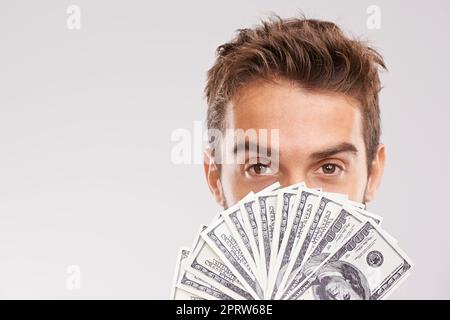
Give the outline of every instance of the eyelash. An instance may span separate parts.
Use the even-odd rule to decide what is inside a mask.
[[[344,167],[336,163],[332,162],[328,162],[321,164],[317,170],[316,171],[323,169],[325,166],[330,165],[334,166],[335,167],[340,170],[340,173],[344,171],[345,171]],[[328,176],[338,175],[335,173],[328,174],[324,172],[323,172],[319,174],[322,174]]]
[[[258,166],[263,167],[269,169],[270,169],[271,165],[270,163],[266,164],[264,163],[259,162],[252,164],[245,168],[244,171],[248,174],[258,176],[268,176],[272,174],[266,174],[250,173],[250,169],[251,170]]]
[[[252,173],[249,171],[251,170],[258,166],[265,168],[270,169],[271,164],[270,163],[266,164],[265,163],[257,162],[246,167],[244,170],[247,174],[250,174],[256,176],[263,176],[268,175],[266,176],[273,174],[273,173],[269,174],[259,173],[254,172]],[[341,165],[334,162],[328,162],[321,164],[316,171],[322,170],[323,172],[323,168],[328,165],[332,165],[340,171],[338,173],[332,172],[334,173],[330,173],[320,172],[319,174],[327,176],[334,176],[339,174],[345,171],[344,167]]]

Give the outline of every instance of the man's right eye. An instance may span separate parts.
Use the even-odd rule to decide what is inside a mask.
[[[275,172],[271,167],[270,165],[260,163],[256,163],[256,164],[251,165],[246,168],[246,172],[253,176],[266,175],[271,175],[275,173]]]

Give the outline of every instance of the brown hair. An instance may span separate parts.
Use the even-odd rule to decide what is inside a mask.
[[[283,78],[311,90],[325,90],[350,96],[359,101],[363,122],[363,132],[369,169],[378,147],[381,131],[378,93],[381,89],[378,73],[378,66],[386,69],[382,56],[364,42],[346,37],[338,26],[331,22],[302,18],[283,19],[275,15],[252,29],[238,29],[236,35],[230,42],[220,45],[216,51],[216,61],[208,72],[205,92],[208,104],[207,119],[208,129],[224,130],[224,118],[227,104],[240,87],[253,80],[262,79]]]

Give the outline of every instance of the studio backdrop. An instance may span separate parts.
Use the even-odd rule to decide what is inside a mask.
[[[76,299],[83,298],[168,299],[171,289],[179,246],[191,246],[199,225],[209,223],[220,209],[212,197],[204,176],[202,152],[207,105],[204,95],[207,71],[214,62],[216,48],[233,37],[237,29],[251,27],[274,14],[284,18],[304,16],[336,22],[348,36],[369,41],[384,57],[388,70],[380,73],[383,88],[380,93],[382,137],[387,157],[384,177],[375,199],[368,204],[368,210],[384,216],[383,228],[393,234],[414,262],[414,271],[391,297],[399,299],[450,299],[449,169],[450,106],[448,102],[450,65],[450,44],[448,40],[450,3],[444,0],[410,1],[128,1],[81,0],[65,1],[4,1],[0,5],[0,298],[39,298]],[[180,163],[174,155],[179,131],[188,134],[193,144],[186,161]]]

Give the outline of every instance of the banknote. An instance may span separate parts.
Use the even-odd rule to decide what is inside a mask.
[[[243,220],[243,215],[247,213],[243,213],[240,205],[237,204],[225,210],[222,214],[222,217],[230,232],[236,242],[236,245],[240,248],[245,259],[247,261],[252,272],[257,278],[258,282],[261,283],[260,277],[258,271],[256,267],[256,262],[255,258],[259,258],[259,254],[257,256],[252,247],[250,242],[250,238],[252,235],[248,233],[247,228],[245,228]]]
[[[258,204],[259,210],[259,214],[257,214],[259,242],[261,270],[263,278],[265,283],[267,283],[268,276],[270,264],[271,254],[271,245],[273,237],[273,233],[275,224],[275,217],[277,205],[278,195],[278,191],[273,191],[269,192],[260,193],[257,197]]]
[[[292,251],[304,234],[306,228],[311,220],[309,218],[315,207],[320,196],[320,192],[303,186],[299,188],[298,193],[293,205],[292,212],[288,217],[286,230],[286,235],[283,239],[276,261],[273,267],[273,271],[268,282],[267,290],[271,299],[274,299],[286,271],[289,262],[291,258]]]
[[[190,255],[190,251],[182,248],[181,251],[181,265],[179,275],[176,286],[177,289],[187,292],[204,299],[213,300],[232,300],[232,298],[216,288],[212,285],[206,282],[205,282],[186,271],[184,268],[185,259]]]
[[[271,257],[269,267],[271,269],[276,260],[278,254],[281,247],[281,244],[286,233],[289,216],[292,211],[293,206],[295,202],[296,197],[300,187],[304,186],[304,182],[299,184],[278,190],[278,194],[277,205],[274,223],[274,229],[272,239],[271,253]]]
[[[258,203],[255,195],[252,191],[239,203],[243,224],[247,234],[255,263],[256,263],[258,275],[262,285],[264,286],[265,280],[260,269],[260,262],[259,264],[261,258],[259,250],[259,231],[258,223],[256,217],[259,211]]]
[[[294,274],[292,279],[284,289],[281,298],[282,299],[291,294],[294,288],[296,288],[313,270],[315,265],[316,267],[325,260],[335,249],[343,244],[351,236],[357,231],[366,220],[365,217],[358,213],[357,208],[349,207],[343,207],[318,244],[303,264],[301,268]]]
[[[191,250],[187,247],[181,247],[178,254],[175,272],[172,289],[170,297],[171,300],[207,300],[193,293],[191,293],[183,289],[176,286],[181,276],[182,269],[186,259],[187,259]]]
[[[217,254],[238,279],[239,281],[255,299],[262,299],[264,295],[263,289],[257,279],[257,277],[253,272],[249,263],[244,254],[242,249],[239,247],[237,242],[222,218],[219,218],[216,222],[211,225],[201,233],[202,237]]]
[[[326,228],[337,214],[342,206],[340,203],[321,194],[312,212],[308,217],[301,235],[298,241],[294,244],[288,264],[278,287],[277,293],[275,294],[275,298],[278,299],[286,285],[291,281],[293,277],[298,271],[306,258],[309,251],[314,247],[321,237]]]
[[[258,273],[260,276],[261,284],[265,287],[265,278],[261,275],[263,274],[258,266],[260,266],[259,262],[261,258],[259,248],[259,227],[257,219],[257,215],[259,214],[259,209],[258,202],[256,196],[254,192],[250,192],[249,194],[242,199],[239,203],[244,228],[247,232],[247,235],[249,239],[251,249],[253,253],[254,260],[257,264]],[[258,192],[263,193],[273,191],[279,189],[280,184],[277,182],[271,185]]]
[[[367,221],[340,247],[320,264],[315,269],[291,294],[285,297],[290,300],[304,300],[308,299],[319,300],[374,300],[381,299],[401,281],[409,272],[412,267],[412,262],[402,250],[395,244],[390,243],[389,241],[373,222]]]
[[[201,232],[203,232],[208,226],[202,226],[197,234],[193,247],[192,253],[186,261],[185,266],[186,270],[200,279],[208,283],[221,290],[229,296],[236,300],[254,300],[253,296],[247,291],[234,274],[214,251],[209,246],[201,236]]]
[[[345,300],[352,299],[386,299],[411,273],[413,263],[398,246],[398,240],[381,227],[383,217],[367,210],[366,204],[343,193],[330,192],[319,186],[310,187],[307,183],[302,182],[285,187],[277,183],[270,185],[259,191],[251,191],[238,202],[215,214],[209,225],[201,225],[190,247],[184,247],[179,251],[170,299],[256,300],[269,299],[302,300],[307,299]]]

